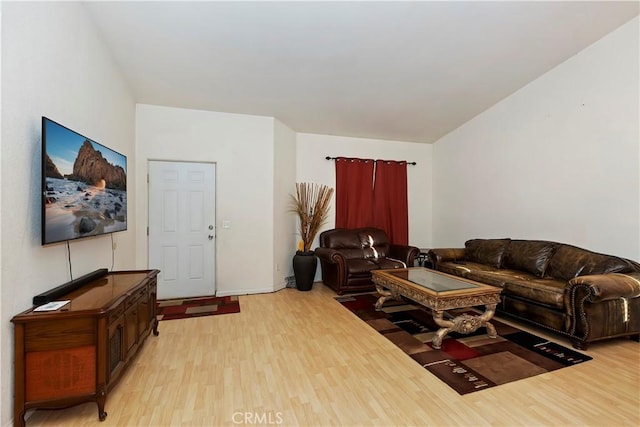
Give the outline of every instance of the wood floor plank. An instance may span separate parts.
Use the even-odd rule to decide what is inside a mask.
[[[518,426],[640,426],[640,344],[624,339],[592,344],[587,353],[595,359],[589,362],[481,391],[461,396],[416,363],[403,352],[335,301],[333,292],[318,282],[309,293],[287,288],[272,294],[240,296],[241,313],[160,322],[160,337],[150,337],[106,402],[107,420],[99,423],[95,404],[85,404],[59,411],[35,411],[27,420],[27,426],[162,426],[315,425]],[[531,331],[568,347],[570,343],[557,336],[546,335],[541,329]]]

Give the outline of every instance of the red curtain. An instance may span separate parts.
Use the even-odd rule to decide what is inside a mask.
[[[408,208],[407,185],[407,165],[406,161],[392,161],[376,160],[374,187],[373,188],[373,224],[386,232],[391,243],[402,245],[408,245]]]
[[[372,189],[373,181],[374,161],[366,159],[355,159],[340,157],[335,159],[336,173],[336,192],[335,196],[336,204],[336,213],[335,228],[357,228],[361,227],[372,226],[373,188]]]

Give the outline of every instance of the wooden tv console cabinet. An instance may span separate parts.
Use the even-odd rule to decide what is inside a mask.
[[[156,299],[158,270],[110,272],[103,271],[76,289],[54,299],[71,301],[56,311],[34,312],[35,307],[13,317],[15,342],[14,415],[14,426],[25,426],[24,417],[26,410],[33,408],[51,409],[63,408],[90,401],[97,402],[99,419],[103,421],[107,415],[104,409],[107,394],[114,386],[151,331],[157,336]]]

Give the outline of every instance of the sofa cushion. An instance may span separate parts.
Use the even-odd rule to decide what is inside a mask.
[[[320,245],[323,247],[327,247],[333,249],[362,249],[362,245],[359,237],[357,233],[346,229],[336,229],[323,232],[320,237],[321,239]]]
[[[370,275],[370,271],[373,270],[379,269],[378,265],[372,261],[361,258],[357,258],[353,259],[348,259],[346,264],[348,275]]]
[[[481,264],[485,264],[496,268],[500,268],[502,264],[502,257],[511,239],[505,238],[507,239],[472,239],[465,242],[465,260]]]
[[[437,269],[442,272],[448,274],[454,275],[462,277],[466,277],[466,274],[471,270],[465,265],[459,264],[452,262],[446,261],[438,264]]]
[[[511,295],[524,299],[536,301],[542,304],[559,308],[563,307],[564,290],[566,285],[566,281],[551,279],[543,279],[529,273],[520,270],[502,269],[497,269],[481,264],[468,262],[463,264],[459,264],[451,262],[446,262],[439,265],[439,269],[443,272],[479,282],[503,288],[503,295]]]
[[[363,259],[363,252],[362,248],[354,249],[337,248],[335,249],[339,249],[341,254],[347,259]]]
[[[359,275],[370,275],[371,270],[384,269],[404,268],[404,264],[400,261],[389,258],[381,258],[375,261],[368,259],[351,259],[347,260],[347,268],[348,274],[356,276]]]
[[[356,232],[361,248],[363,248],[365,258],[381,258],[387,256],[390,244],[387,235],[383,230],[372,228],[363,228]]]
[[[623,273],[630,272],[634,270],[630,263],[618,257],[600,254],[569,245],[562,244],[558,246],[554,254],[551,258],[545,276],[566,280],[567,281],[579,276],[587,275],[613,273]]]
[[[484,264],[469,262],[450,262],[443,262],[438,265],[438,270],[445,273],[461,277],[499,287],[503,287],[505,280],[509,280],[510,274],[518,273],[514,271],[498,269]]]
[[[549,279],[543,279],[531,276],[530,278],[511,278],[505,282],[503,290],[504,295],[510,295],[558,308],[564,308],[564,292],[566,285],[566,281],[548,278]]]
[[[502,263],[504,268],[508,268],[527,272],[539,277],[543,276],[555,247],[555,243],[546,241],[524,240],[512,240],[507,247],[504,254]]]
[[[535,276],[519,271],[507,269],[498,269],[489,267],[485,265],[475,264],[476,267],[466,274],[466,278],[479,282],[502,288],[504,288],[506,283],[514,278],[533,278]]]
[[[379,268],[382,269],[386,269],[405,268],[405,264],[401,261],[395,259],[389,258],[382,258],[377,261],[377,263]]]
[[[362,228],[358,229],[338,229],[328,230],[320,234],[320,243],[321,247],[327,247],[333,249],[340,250],[344,257],[348,259],[355,259],[385,257],[389,251],[389,242],[385,232],[382,230],[374,228]]]

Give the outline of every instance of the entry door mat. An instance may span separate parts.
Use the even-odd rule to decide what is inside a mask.
[[[593,359],[583,354],[501,322],[495,319],[491,321],[498,333],[497,338],[488,338],[485,328],[479,328],[476,332],[467,335],[451,332],[443,341],[440,350],[433,349],[431,341],[432,337],[439,328],[435,323],[430,311],[416,304],[406,301],[387,300],[381,311],[376,311],[374,305],[378,298],[376,293],[335,297],[336,300],[397,346],[426,369],[461,395],[473,392],[578,364]],[[444,313],[450,318],[464,312],[476,314],[469,309]]]
[[[223,297],[202,297],[177,299],[157,300],[157,320],[169,320],[187,318],[240,312],[239,300],[237,296],[227,296]]]

